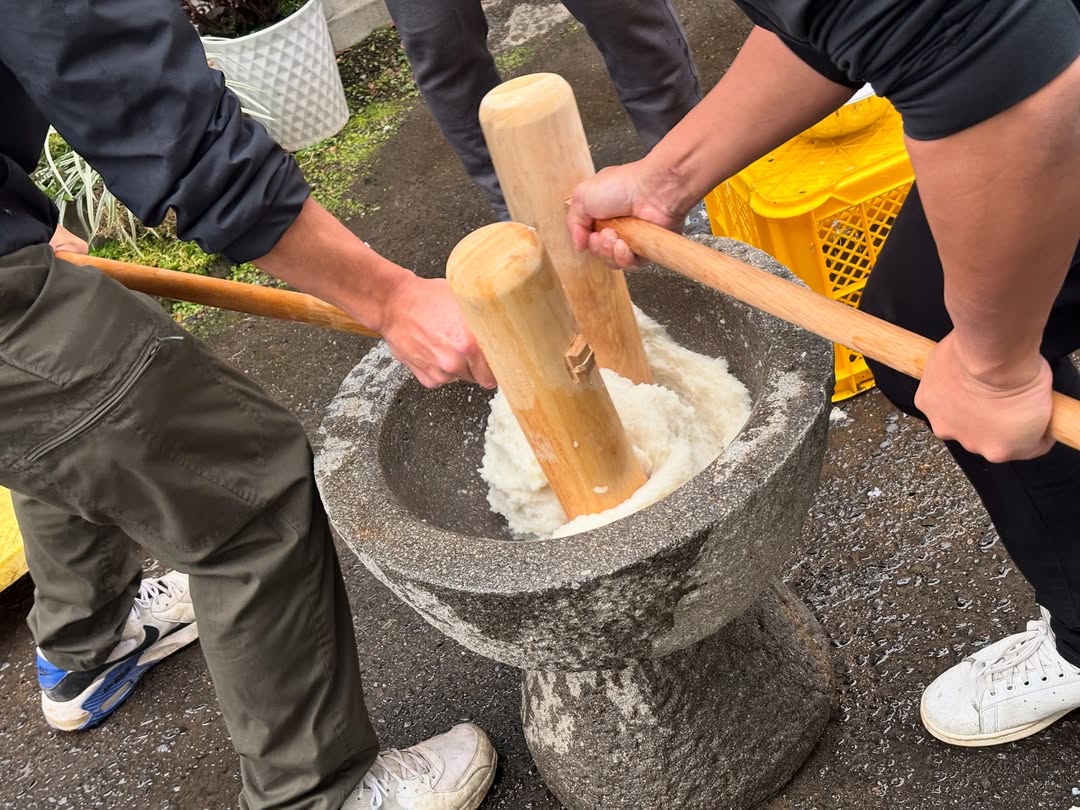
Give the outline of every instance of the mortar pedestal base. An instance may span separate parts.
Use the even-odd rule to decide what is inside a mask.
[[[776,581],[751,608],[706,640],[664,658],[638,660],[619,670],[568,672],[526,671],[523,684],[523,719],[527,742],[547,786],[569,810],[627,810],[649,807],[712,810],[750,807],[771,797],[794,775],[813,749],[830,715],[833,691],[833,674],[823,633],[814,618],[789,589]]]

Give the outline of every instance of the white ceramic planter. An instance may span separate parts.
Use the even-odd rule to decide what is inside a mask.
[[[349,113],[321,0],[311,0],[287,18],[267,28],[236,39],[202,37],[209,62],[224,73],[230,82],[243,85],[245,94],[257,102],[258,116],[273,138],[287,151],[296,151],[337,133],[347,121]]]

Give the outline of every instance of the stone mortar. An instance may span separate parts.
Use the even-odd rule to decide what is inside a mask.
[[[472,650],[526,671],[523,715],[530,747],[549,786],[569,808],[626,808],[651,805],[712,808],[750,806],[780,788],[808,755],[828,716],[833,679],[820,629],[789,592],[774,581],[795,541],[817,482],[825,443],[832,378],[832,345],[768,315],[657,267],[629,275],[633,300],[689,349],[728,359],[731,370],[750,389],[753,405],[749,421],[727,450],[706,469],[664,500],[611,525],[558,540],[514,541],[501,518],[490,512],[479,473],[489,394],[469,385],[424,390],[382,345],[367,355],[342,384],[316,437],[318,483],[334,528],[373,573],[433,625]],[[705,237],[698,240],[777,275],[792,276],[767,255],[742,243]]]

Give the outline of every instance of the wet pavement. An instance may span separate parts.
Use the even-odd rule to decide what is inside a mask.
[[[945,452],[920,423],[900,415],[875,391],[842,404],[832,427],[820,489],[784,578],[813,609],[829,637],[839,686],[833,718],[814,755],[782,793],[766,805],[770,808],[1046,808],[1065,810],[1080,803],[1080,713],[1027,740],[991,749],[953,749],[930,738],[918,720],[919,693],[937,673],[988,641],[1021,629],[1036,612],[1031,591],[1008,557],[976,498]],[[64,736],[48,729],[40,715],[31,640],[23,621],[31,603],[31,584],[25,579],[0,595],[0,808],[140,808],[193,810],[235,807],[239,771],[197,645],[148,674],[139,690],[107,724],[90,733]],[[490,731],[501,756],[497,781],[483,809],[545,810],[559,806],[542,785],[519,731],[517,671],[471,654],[430,627],[388,592],[345,550],[341,559],[352,600],[370,713],[386,745],[406,745],[469,718]],[[484,203],[420,106],[386,148],[371,175],[358,181],[356,193],[380,208],[353,226],[382,253],[427,275],[436,275],[457,239],[490,219]],[[338,384],[371,342],[261,319],[224,316],[203,323],[214,349],[252,375],[314,430]],[[641,152],[585,34],[559,22],[535,43],[535,55],[523,70],[554,70],[574,84],[598,165],[635,158]],[[727,2],[679,1],[706,85],[714,83],[746,34],[746,24]],[[521,22],[542,19],[543,4],[502,3],[493,4],[494,36],[509,37],[512,5]]]

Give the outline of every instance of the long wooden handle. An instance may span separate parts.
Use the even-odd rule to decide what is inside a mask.
[[[928,354],[935,344],[929,339],[789,282],[653,224],[636,218],[626,217],[596,221],[596,229],[611,227],[637,254],[837,343],[841,344],[917,379],[921,379]],[[1055,440],[1080,450],[1080,402],[1055,391],[1049,433]]]
[[[130,289],[151,295],[245,313],[304,323],[325,328],[372,337],[379,337],[378,333],[354,320],[343,311],[313,296],[301,293],[130,263],[58,250],[57,257],[69,263],[95,267]]]

